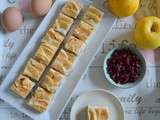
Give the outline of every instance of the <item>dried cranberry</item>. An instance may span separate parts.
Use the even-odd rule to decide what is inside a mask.
[[[122,49],[120,50],[115,50],[111,56],[110,59],[109,59],[106,61],[107,65],[107,70],[111,78],[115,83],[122,84],[130,83],[135,82],[140,75],[141,65],[141,61],[137,55],[133,53],[128,49]]]

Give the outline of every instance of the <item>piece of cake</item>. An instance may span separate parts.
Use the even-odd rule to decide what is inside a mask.
[[[53,46],[57,46],[58,48],[63,41],[64,39],[64,36],[63,36],[59,33],[53,30],[55,29],[51,28],[50,28],[46,34],[42,41],[45,42],[46,42],[52,45]]]
[[[52,98],[52,93],[47,92],[46,90],[40,87],[38,87],[34,92],[29,100],[28,99],[27,105],[28,105],[34,109],[38,112],[44,112],[47,108]]]
[[[71,69],[76,57],[75,55],[66,51],[62,49],[61,50],[56,58],[53,62],[51,66],[58,71],[64,74],[67,74],[69,71]]]
[[[43,64],[42,64],[31,58],[28,62],[26,66],[25,67],[24,72],[23,70],[23,75],[25,75],[31,78],[36,81],[40,81],[39,80],[42,74],[45,69],[46,66]]]
[[[87,120],[109,120],[109,113],[107,108],[105,107],[90,106],[89,107],[88,105],[87,112],[87,116],[88,116]]]
[[[82,19],[87,23],[93,26],[95,26],[100,22],[102,18],[104,13],[102,11],[95,7],[91,5],[90,5],[86,11],[85,12]]]
[[[80,3],[78,3],[74,0],[70,1],[68,1],[64,6],[62,9],[62,13],[70,17],[75,19],[75,17],[76,19],[81,10],[81,6],[78,4]]]
[[[61,13],[60,13],[59,17],[58,17],[52,27],[53,27],[54,30],[60,33],[65,36],[68,32],[70,30],[72,23],[73,25],[74,20],[71,18]]]
[[[58,46],[50,44],[49,42],[41,42],[41,43],[38,49],[33,57],[34,59],[43,64],[48,65],[51,61],[57,50],[58,50]]]
[[[16,79],[18,80],[14,81],[15,82],[11,85],[10,90],[23,98],[27,98],[26,97],[30,92],[35,85],[35,83],[33,82],[27,77],[23,75],[21,75]]]
[[[82,49],[83,49],[85,45],[83,41],[80,40],[73,36],[70,36],[65,45],[65,49],[69,50],[70,51],[77,55],[79,54]]]
[[[61,82],[61,81],[64,77],[62,74],[56,71],[51,68],[50,68],[43,80],[42,79],[41,85],[42,87],[51,92],[55,93],[57,88],[58,88]]]
[[[76,28],[75,29],[73,33],[73,35],[77,37],[79,39],[85,42],[86,42],[86,41],[94,29],[91,25],[88,24],[83,21],[80,21],[80,22]]]

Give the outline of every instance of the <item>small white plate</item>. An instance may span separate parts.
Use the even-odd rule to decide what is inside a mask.
[[[109,112],[109,120],[124,120],[124,113],[123,108],[119,100],[111,93],[105,90],[93,90],[95,91],[91,91],[84,94],[77,98],[77,99],[73,105],[71,112],[71,120],[87,120],[86,117],[85,113],[86,111],[86,107],[89,105],[102,106],[106,106],[108,108]]]

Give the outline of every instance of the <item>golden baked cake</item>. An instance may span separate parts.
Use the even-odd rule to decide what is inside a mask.
[[[61,13],[60,13],[59,17],[58,17],[52,27],[53,27],[54,30],[60,33],[65,36],[68,32],[70,30],[72,23],[73,25],[74,20],[71,18]]]
[[[40,81],[39,80],[43,72],[44,71],[46,66],[42,64],[31,58],[28,62],[26,66],[25,67],[24,72],[23,70],[23,75],[25,75],[31,78],[36,81]]]
[[[80,40],[73,36],[70,36],[65,45],[65,49],[69,50],[70,51],[77,55],[79,54],[82,49],[83,49],[85,45],[83,41]]]
[[[81,10],[81,6],[78,4],[80,3],[78,3],[74,0],[70,0],[72,1],[68,1],[62,9],[62,13],[70,17],[75,19],[75,17],[76,19]]]
[[[73,54],[66,51],[62,49],[61,50],[56,58],[53,62],[51,66],[58,71],[64,74],[67,74],[68,72],[71,68],[75,60],[76,56]]]
[[[85,42],[86,42],[86,41],[94,29],[91,25],[88,24],[83,21],[80,21],[80,22],[76,28],[75,29],[73,33],[73,35],[77,37],[79,39]]]
[[[51,28],[50,28],[46,34],[42,41],[45,42],[46,42],[52,45],[53,46],[57,46],[58,48],[63,41],[64,39],[64,36],[63,36],[59,33],[53,30],[55,29]]]
[[[51,61],[53,57],[58,49],[58,46],[50,44],[49,42],[42,42],[39,47],[34,56],[33,57],[34,59],[43,64],[48,65]]]
[[[106,107],[100,107],[92,106],[88,106],[87,110],[88,118],[87,120],[109,120],[109,113]]]
[[[27,105],[28,105],[34,109],[38,112],[42,112],[46,110],[52,98],[52,93],[47,92],[47,91],[40,87],[38,87],[34,92],[29,100],[28,99]]]
[[[27,98],[26,97],[30,92],[35,85],[35,83],[33,82],[27,77],[23,75],[21,75],[16,79],[18,80],[14,81],[15,82],[11,85],[10,90],[23,98]]]
[[[100,22],[102,18],[104,13],[102,11],[95,7],[91,5],[90,5],[86,11],[85,12],[82,19],[87,23],[93,26],[95,26]]]
[[[61,82],[61,81],[64,77],[62,74],[56,71],[51,68],[50,69],[42,81],[41,86],[47,90],[51,92],[55,93],[57,88],[58,88]]]

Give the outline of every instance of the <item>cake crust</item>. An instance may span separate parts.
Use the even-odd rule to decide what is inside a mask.
[[[27,98],[25,97],[30,93],[32,89],[35,85],[35,83],[33,82],[27,77],[23,75],[21,75],[16,79],[18,80],[14,81],[15,82],[11,85],[10,90],[15,93],[19,96],[23,98]]]
[[[85,12],[83,18],[84,21],[89,24],[93,26],[96,26],[101,20],[104,14],[102,11],[95,7],[91,5],[90,5],[86,11]]]
[[[62,13],[70,17],[75,19],[75,17],[76,19],[81,10],[81,6],[78,4],[80,3],[78,3],[74,0],[70,1],[68,1],[62,9]]]
[[[73,24],[74,20],[71,18],[67,16],[62,13],[60,13],[59,17],[58,17],[52,27],[54,30],[60,33],[65,36],[66,36],[66,35],[70,29],[72,24]]]
[[[62,74],[56,71],[51,68],[50,69],[42,81],[41,86],[47,90],[53,93],[55,93],[61,82],[61,81],[64,77]]]
[[[46,110],[52,98],[52,94],[44,90],[43,88],[39,87],[38,87],[33,94],[29,100],[27,104],[31,107],[38,112],[42,112]]]
[[[89,106],[87,107],[87,111],[88,119],[86,120],[109,120],[109,113],[107,108],[103,106]]]
[[[76,37],[84,42],[86,42],[89,37],[94,29],[92,26],[83,21],[80,21],[80,22],[76,28],[75,29],[73,33],[74,37],[75,35]]]
[[[65,45],[65,49],[69,50],[70,51],[77,55],[79,54],[82,49],[83,49],[85,45],[83,41],[80,40],[73,36],[70,36]]]
[[[45,69],[46,66],[43,64],[42,64],[31,58],[28,62],[26,66],[25,67],[24,72],[23,70],[23,75],[25,75],[31,78],[36,81],[40,81],[39,80],[42,74]]]
[[[63,74],[67,74],[69,71],[71,69],[76,57],[74,54],[68,52],[63,49],[62,48],[58,55],[53,62],[51,66],[55,69]]]

